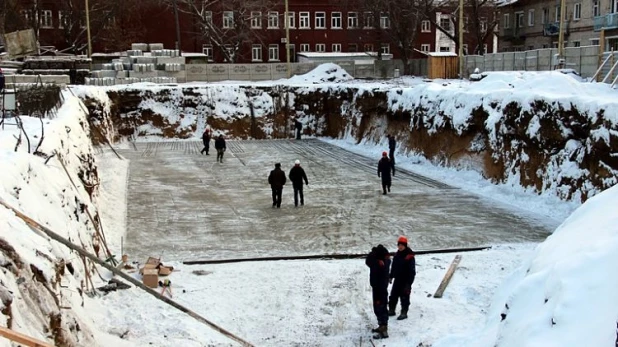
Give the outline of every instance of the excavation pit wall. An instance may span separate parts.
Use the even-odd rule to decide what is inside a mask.
[[[549,192],[565,200],[583,201],[616,184],[618,175],[618,129],[615,115],[605,116],[610,110],[570,100],[558,100],[533,95],[524,102],[513,97],[476,93],[463,89],[448,88],[447,84],[427,83],[421,86],[401,87],[372,84],[271,85],[261,86],[226,84],[191,86],[81,87],[78,94],[89,110],[92,124],[97,128],[92,133],[93,144],[145,136],[182,139],[199,138],[207,123],[216,134],[223,133],[229,138],[249,139],[292,138],[295,117],[303,122],[305,135],[338,138],[353,138],[356,143],[386,143],[385,134],[394,134],[398,140],[400,153],[419,153],[438,165],[476,170],[495,183],[517,184],[540,193]]]

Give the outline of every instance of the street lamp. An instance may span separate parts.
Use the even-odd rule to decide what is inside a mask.
[[[290,58],[290,53],[289,44],[290,46],[289,27],[290,23],[289,16],[288,0],[284,0],[285,6],[285,21],[284,19],[286,33],[286,37],[285,48],[286,52],[287,70],[287,77],[289,78],[291,77]]]
[[[85,0],[86,23],[87,34],[88,54],[88,58],[91,58],[92,54],[91,34],[90,28],[89,11],[89,1]]]

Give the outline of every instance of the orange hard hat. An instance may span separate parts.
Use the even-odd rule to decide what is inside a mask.
[[[398,239],[397,243],[399,244],[402,243],[407,245],[408,241],[408,239],[404,236],[400,236]]]

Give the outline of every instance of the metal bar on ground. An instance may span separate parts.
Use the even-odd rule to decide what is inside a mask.
[[[270,261],[289,260],[300,260],[323,259],[355,259],[367,257],[367,253],[363,253],[361,254],[332,254],[316,255],[294,256],[278,256],[270,257],[248,258],[230,259],[208,260],[184,261],[183,264],[186,265],[221,264],[229,263],[248,262]],[[480,247],[461,248],[441,249],[428,250],[414,251],[415,255],[436,254],[456,253],[465,252],[469,252],[485,250],[491,248],[491,246],[482,246]]]
[[[461,255],[457,255],[454,259],[449,268],[438,288],[433,297],[436,298],[441,298],[454,273],[462,257]]]

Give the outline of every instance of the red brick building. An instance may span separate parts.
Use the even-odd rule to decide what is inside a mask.
[[[286,61],[286,39],[283,1],[269,6],[239,9],[231,0],[228,11],[223,7],[202,12],[202,17],[191,14],[186,7],[181,8],[179,15],[182,49],[186,52],[204,52],[214,62],[233,61],[239,63]],[[292,62],[297,52],[362,52],[369,51],[393,54],[394,59],[400,58],[400,52],[388,33],[391,20],[386,14],[363,12],[362,7],[346,1],[318,0],[311,2],[289,0],[289,46]],[[173,8],[154,2],[137,1],[129,6],[130,1],[115,1],[91,0],[91,29],[93,37],[93,52],[111,52],[129,49],[132,42],[163,43],[166,48],[175,48],[176,34]],[[83,1],[73,0],[38,0],[38,9],[26,6],[21,11],[23,19],[20,29],[24,27],[35,27],[41,45],[50,45],[60,49],[72,47],[70,51],[85,52],[86,40]],[[418,23],[415,57],[422,57],[421,51],[433,52],[445,50],[447,46],[454,52],[454,43],[450,39],[450,46],[444,43],[449,41],[428,19]],[[203,23],[209,19],[212,24],[212,35],[204,35]],[[76,7],[68,14],[62,3],[75,1]],[[494,51],[492,34],[486,45],[488,54]],[[436,13],[436,24],[449,15]],[[466,32],[465,39],[470,47],[474,38]],[[67,18],[71,18],[72,26],[68,29]]]

